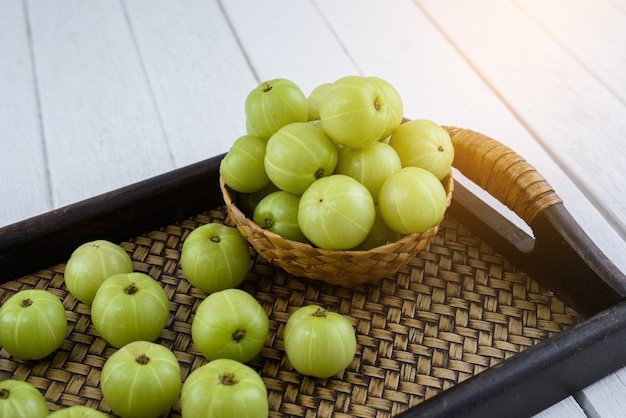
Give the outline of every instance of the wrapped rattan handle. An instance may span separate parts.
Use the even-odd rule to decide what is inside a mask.
[[[464,175],[504,204],[528,224],[531,225],[534,219],[548,207],[562,202],[558,196],[542,175],[529,163],[507,146],[482,134],[470,130],[454,127],[444,126],[450,135],[455,149],[455,157],[453,165]]]

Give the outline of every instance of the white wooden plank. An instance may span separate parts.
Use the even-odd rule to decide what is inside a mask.
[[[620,154],[622,139],[626,133],[626,109],[621,102],[598,82],[555,42],[548,38],[529,18],[510,2],[484,0],[468,3],[423,0],[418,3],[467,59],[546,149],[564,172],[596,207],[588,212],[580,201],[557,181],[551,181],[576,219],[605,253],[625,272],[626,266],[624,259],[626,228],[622,214],[626,212],[626,184],[621,181],[625,173]]]
[[[297,83],[306,95],[319,84],[337,79],[343,76],[358,73],[358,69],[350,59],[349,55],[341,46],[314,6],[309,2],[296,2],[288,0],[275,0],[260,2],[253,0],[230,0],[221,2],[243,48],[260,81],[276,78],[287,78]]]
[[[585,412],[573,397],[568,397],[539,413],[533,416],[536,418],[561,418],[565,417],[572,418],[587,418],[587,414]]]
[[[35,83],[29,43],[27,21],[22,2],[18,0],[8,0],[3,2],[2,12],[0,17],[0,97],[0,173],[2,177],[0,183],[0,227],[51,209],[51,203],[46,180],[46,164],[39,122]]]
[[[624,47],[626,39],[626,16],[616,11],[612,4],[606,0],[602,0],[591,2],[584,0],[572,0],[567,2],[567,7],[563,7],[563,0],[525,0],[515,2],[517,6],[526,11],[541,27],[548,34],[584,68],[602,83],[604,87],[616,96],[626,105],[626,48]]]
[[[390,81],[398,90],[403,98],[406,116],[410,118],[429,118],[439,123],[464,127],[494,135],[511,133],[512,126],[518,130],[524,130],[497,97],[430,21],[408,0],[396,1],[392,4],[372,0],[335,2],[331,0],[315,0],[346,49],[365,75],[378,75]],[[380,22],[393,22],[393,30],[379,30]],[[346,20],[346,16],[356,9],[360,10],[359,19]],[[519,141],[521,145],[527,141]]]
[[[612,5],[616,7],[617,11],[618,11],[626,15],[626,0],[609,0]]]
[[[245,133],[244,101],[247,95],[258,83],[219,7],[216,1],[187,0],[179,2],[160,2],[157,8],[152,0],[130,0],[125,3],[129,18],[160,114],[167,139],[170,145],[176,166],[180,167],[227,151],[237,137]]]
[[[591,385],[585,389],[576,396],[578,401],[587,413],[590,418],[620,418],[626,416],[626,367]],[[613,355],[620,355],[623,353],[616,353]]]
[[[28,7],[32,29],[36,71],[39,84],[44,135],[48,152],[53,203],[54,207],[72,203],[163,172],[173,168],[173,159],[165,141],[158,116],[122,9],[119,2],[85,2],[78,0],[29,1]]]

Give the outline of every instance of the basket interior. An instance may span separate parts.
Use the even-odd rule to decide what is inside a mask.
[[[253,295],[262,304],[270,319],[270,333],[262,353],[249,363],[264,378],[269,394],[270,416],[320,416],[381,417],[392,416],[467,379],[581,321],[583,317],[510,263],[448,214],[430,244],[393,276],[347,288],[291,275],[267,262],[250,249],[254,262],[247,278],[240,287]],[[61,348],[47,358],[34,362],[19,361],[0,349],[0,380],[12,378],[29,381],[43,392],[51,410],[80,403],[112,414],[100,392],[99,381],[102,365],[115,349],[98,336],[90,321],[90,308],[74,299],[64,287],[63,263],[0,285],[0,304],[21,289],[47,288],[61,299],[68,314],[69,326],[67,337]],[[214,209],[129,239],[120,243],[131,255],[136,270],[146,273],[161,282],[170,300],[170,316],[165,330],[157,341],[171,349],[179,360],[184,380],[192,370],[207,362],[191,340],[191,322],[197,307],[206,295],[191,286],[184,277],[178,262],[183,241],[194,228],[209,222],[229,223],[225,206]],[[354,325],[357,335],[357,354],[346,371],[327,379],[315,379],[298,374],[290,365],[283,349],[283,328],[290,314],[300,306],[313,303],[346,315]],[[180,417],[180,406],[178,402],[169,413],[171,417]]]

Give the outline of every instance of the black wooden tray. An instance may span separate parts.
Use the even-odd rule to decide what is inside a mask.
[[[544,334],[547,338],[484,367],[472,376],[441,388],[434,393],[391,407],[377,415],[373,406],[363,405],[363,416],[441,417],[528,416],[540,411],[624,365],[623,353],[626,349],[626,313],[624,276],[593,244],[560,203],[549,207],[532,224],[534,239],[528,236],[457,182],[449,215],[453,221],[480,237],[479,246],[490,246],[513,264],[514,274],[528,274],[547,290],[540,294],[547,304],[563,303],[559,311],[581,319],[575,325]],[[79,244],[94,239],[106,239],[116,242],[128,242],[129,252],[141,244],[135,239],[172,223],[183,232],[190,219],[200,223],[213,219],[211,211],[224,205],[218,183],[221,155],[0,229],[0,277],[7,294],[19,286],[39,286],[40,280],[71,298],[62,287],[62,265]],[[304,414],[325,407],[340,416],[356,415],[357,406],[349,406],[349,398],[359,394],[341,387],[342,380],[356,379],[367,388],[367,383],[356,374],[345,374],[330,382],[315,382],[294,374],[283,361],[280,342],[265,353],[269,360],[255,360],[254,365],[265,374],[270,367],[285,367],[284,374],[275,372],[269,381],[277,391],[283,391],[281,375],[303,393],[297,394],[282,411],[272,411],[278,416]],[[16,377],[26,379],[33,376],[54,409],[73,403],[83,403],[107,411],[107,407],[97,395],[97,381],[86,391],[77,390],[69,395],[45,381],[45,369],[58,358],[44,359],[42,367],[13,359],[5,353],[0,359],[0,378]],[[265,285],[264,306],[270,310],[273,296],[271,288],[274,273],[284,288],[291,282],[307,299],[309,290],[325,301],[323,292],[332,293],[337,289],[275,272],[258,260],[259,269],[243,286],[251,291]],[[76,309],[79,315],[88,315],[88,308],[75,301],[66,303],[66,309]],[[282,327],[280,318],[273,323],[274,339],[280,340]],[[344,409],[331,401],[338,392],[343,398]],[[180,272],[166,277],[176,286],[181,279]],[[101,343],[99,355],[105,357],[113,351]],[[381,286],[395,287],[394,277],[384,280]],[[73,353],[75,342],[70,341],[61,349]],[[359,289],[366,294],[373,292],[377,283]],[[198,360],[188,360],[186,371],[198,365]],[[398,273],[403,283],[409,280],[407,271]],[[39,279],[36,273],[43,270],[51,279]],[[86,333],[92,342],[99,338],[87,329]],[[393,391],[395,397],[403,390],[401,383]],[[199,300],[204,296],[190,291],[190,296]],[[191,354],[198,355],[192,345],[187,344]],[[196,304],[187,306],[190,316]],[[72,371],[65,370],[71,380]]]

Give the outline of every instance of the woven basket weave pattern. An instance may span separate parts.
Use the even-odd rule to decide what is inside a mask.
[[[391,278],[384,278],[376,284],[363,283],[348,289],[320,281],[298,278],[268,263],[251,249],[255,263],[241,287],[258,299],[270,317],[270,333],[262,353],[249,364],[261,374],[268,388],[271,416],[322,417],[390,417],[448,388],[583,320],[580,316],[482,242],[465,227],[447,216],[430,243],[428,251],[422,250]],[[60,264],[14,281],[0,285],[0,303],[23,288],[47,288],[63,301],[69,320],[68,336],[60,349],[49,357],[36,362],[22,362],[0,349],[0,379],[15,378],[31,382],[43,392],[51,409],[77,404],[84,404],[111,413],[98,388],[101,368],[114,349],[98,336],[90,322],[89,307],[77,301],[67,291],[63,282],[64,265]],[[193,345],[190,333],[194,312],[205,296],[185,280],[178,263],[183,241],[192,229],[207,222],[228,222],[225,207],[210,211],[128,240],[121,243],[133,259],[135,270],[145,272],[161,282],[170,300],[170,319],[158,342],[173,350],[181,365],[183,378],[206,361]],[[328,379],[314,379],[300,375],[292,369],[283,351],[283,328],[289,316],[299,306],[316,303],[346,315],[357,331],[357,356],[343,373]],[[177,402],[169,416],[180,417],[180,406]]]
[[[235,204],[236,193],[231,191],[220,176],[220,186],[230,219],[252,246],[264,259],[294,275],[324,281],[331,284],[350,287],[360,283],[374,281],[386,276],[392,276],[418,252],[426,247],[439,228],[439,223],[424,231],[404,236],[399,240],[367,251],[342,251],[321,249],[304,243],[287,240],[272,232],[261,228],[245,215]],[[454,181],[451,174],[442,181],[447,195],[446,208],[450,205],[454,187]]]

